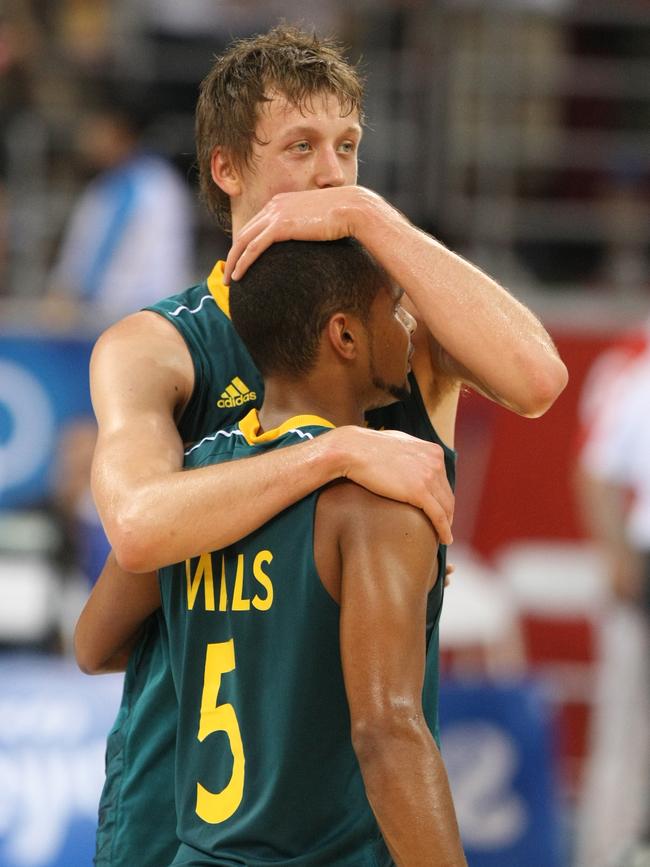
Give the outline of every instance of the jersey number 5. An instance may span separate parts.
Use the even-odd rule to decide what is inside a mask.
[[[218,705],[218,693],[220,688],[222,674],[233,671],[235,667],[234,643],[231,638],[228,642],[212,643],[207,645],[198,737],[200,742],[213,733],[223,731],[227,734],[233,758],[233,770],[230,780],[222,791],[214,794],[197,782],[196,814],[206,822],[216,824],[225,821],[235,813],[243,798],[245,760],[240,729],[234,708],[231,704]]]

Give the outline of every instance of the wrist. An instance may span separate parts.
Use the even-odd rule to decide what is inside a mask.
[[[351,220],[352,234],[381,264],[396,255],[405,239],[411,231],[418,231],[401,212],[373,191],[360,188],[360,194],[355,203]]]
[[[349,477],[356,451],[354,447],[354,438],[351,432],[357,430],[354,426],[348,425],[337,428],[317,438],[314,442],[318,447],[314,452],[312,459],[317,467],[316,473],[322,477],[321,485],[341,478]]]
[[[370,248],[376,235],[381,234],[381,230],[388,220],[392,211],[397,217],[399,213],[381,197],[376,193],[364,187],[355,186],[353,195],[343,200],[342,206],[344,210],[343,218],[349,235],[354,237],[363,245]]]

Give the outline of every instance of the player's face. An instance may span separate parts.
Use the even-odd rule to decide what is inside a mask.
[[[343,116],[338,98],[326,92],[316,95],[300,108],[289,103],[284,96],[276,92],[270,101],[262,105],[250,165],[240,170],[242,193],[232,200],[233,217],[237,216],[237,224],[242,225],[262,209],[267,202],[277,193],[308,190],[355,184],[357,179],[357,152],[362,133],[357,112]]]
[[[381,290],[373,303],[369,324],[369,359],[371,383],[377,394],[377,406],[385,405],[392,402],[405,399],[410,393],[408,377],[413,346],[411,339],[416,327],[415,320],[400,303],[403,291],[395,286]]]

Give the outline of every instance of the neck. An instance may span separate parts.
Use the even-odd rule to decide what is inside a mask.
[[[315,373],[299,379],[276,376],[265,377],[265,396],[263,405],[259,412],[260,422],[264,430],[270,430],[278,426],[291,417],[299,415],[313,415],[321,417],[338,427],[345,425],[364,425],[364,412],[357,397],[350,388],[346,388],[340,384],[324,380]]]

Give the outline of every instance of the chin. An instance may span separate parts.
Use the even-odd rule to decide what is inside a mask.
[[[411,393],[411,387],[409,378],[410,366],[405,374],[404,379],[401,385],[389,385],[387,390],[393,398],[391,402],[407,400]]]
[[[367,407],[365,411],[377,410],[394,404],[400,402],[401,398],[397,398],[391,394],[384,394],[378,396],[373,400],[372,404]]]
[[[411,391],[410,385],[406,385],[398,388],[391,389],[390,395],[391,397],[390,403],[398,402],[407,400],[410,397]]]
[[[380,393],[376,395],[372,405],[367,409],[379,409],[408,399],[411,393],[410,383],[406,380],[401,386],[387,385],[383,388]]]

